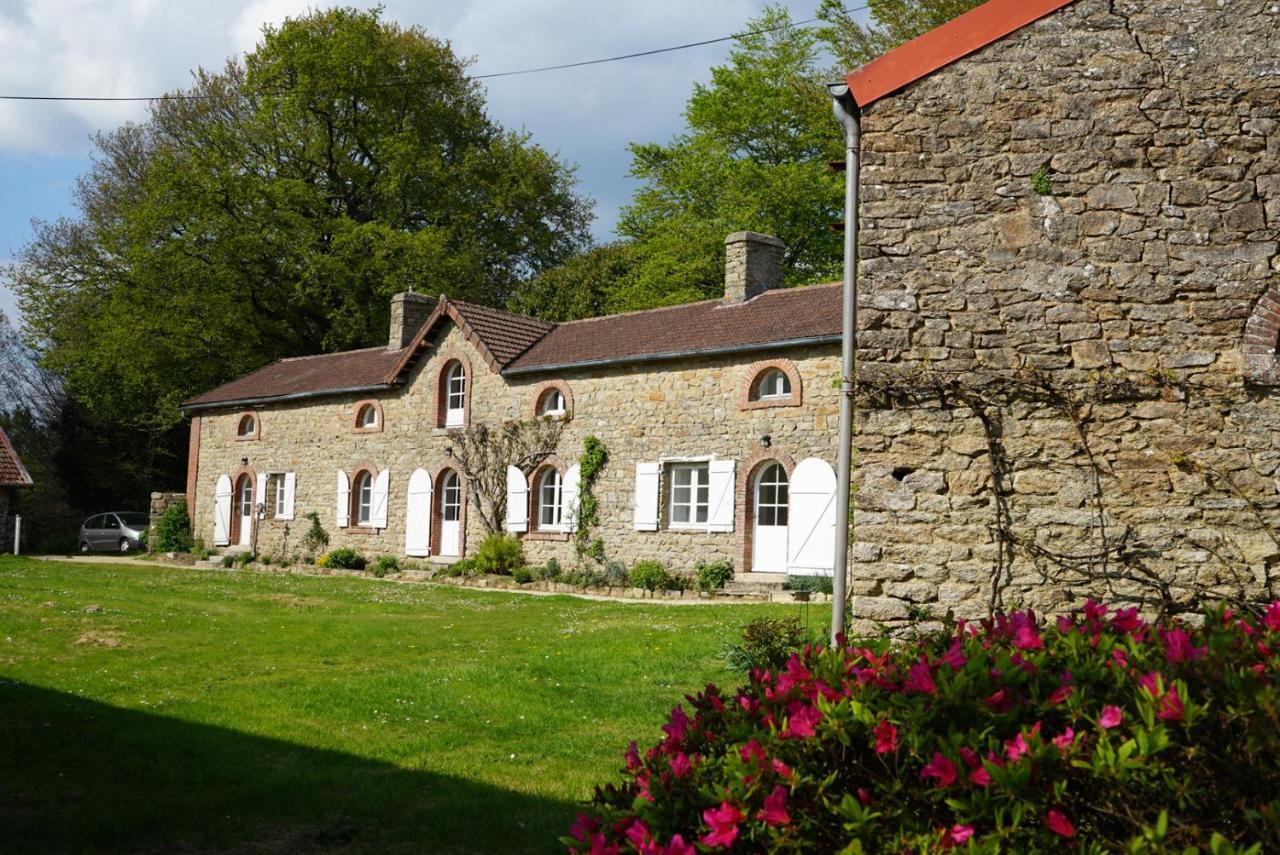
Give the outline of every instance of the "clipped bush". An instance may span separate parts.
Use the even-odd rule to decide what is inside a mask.
[[[785,587],[791,591],[829,594],[833,593],[833,580],[831,576],[811,575],[793,575],[788,577]]]
[[[584,568],[565,575],[562,579],[565,583],[577,586],[585,589],[605,587],[610,584],[608,576],[604,573],[591,569]]]
[[[462,558],[444,567],[442,572],[446,576],[454,578],[469,578],[478,574],[475,562],[469,558]]]
[[[525,584],[535,581],[536,576],[534,569],[526,565],[521,565],[514,568],[511,574],[514,581],[520,584]]]
[[[476,569],[480,574],[511,575],[515,568],[524,566],[525,561],[520,540],[513,535],[496,533],[487,536],[481,543],[472,559]]]
[[[559,562],[553,557],[548,560],[544,566],[540,568],[538,576],[544,580],[557,580],[563,575],[563,571]]]
[[[725,559],[711,562],[699,562],[695,567],[695,577],[699,591],[708,592],[724,588],[727,583],[733,580],[734,574],[733,564]]]
[[[316,562],[317,566],[335,569],[342,569],[362,571],[367,567],[367,559],[362,555],[349,548],[338,548],[320,557]]]
[[[186,552],[192,549],[191,524],[185,502],[173,504],[164,511],[156,521],[155,527],[154,548],[159,552]]]
[[[396,557],[388,555],[382,555],[377,557],[371,566],[371,571],[374,576],[380,578],[384,577],[389,574],[399,572],[401,568],[399,560]]]
[[[615,561],[611,561],[605,567],[602,576],[603,580],[599,586],[605,586],[624,587],[629,584],[629,572],[623,564]]]
[[[659,590],[674,590],[682,587],[682,580],[675,576],[660,562],[651,560],[637,562],[628,573],[628,586],[654,591]]]
[[[762,617],[751,620],[742,627],[740,642],[724,645],[722,656],[731,667],[745,675],[754,669],[776,669],[783,666],[794,652],[798,651],[809,641],[821,641],[820,637],[811,637],[796,617],[777,618]]]
[[[836,648],[805,647],[778,670],[754,670],[746,686],[728,695],[712,685],[672,711],[662,740],[643,753],[632,742],[622,783],[596,790],[592,814],[580,816],[564,841],[571,851],[697,851],[844,852],[935,852],[951,848],[972,852],[1260,852],[1280,848],[1280,730],[1275,723],[1280,701],[1280,601],[1255,620],[1213,610],[1199,629],[1172,623],[1147,625],[1132,608],[1115,611],[1089,601],[1082,610],[1042,627],[1029,611],[923,634],[906,646],[883,639]]]

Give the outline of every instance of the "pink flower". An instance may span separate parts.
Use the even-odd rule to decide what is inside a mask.
[[[1111,654],[1112,663],[1119,667],[1124,668],[1128,666],[1127,655],[1127,651],[1123,648],[1117,647],[1112,649]]]
[[[1058,736],[1053,738],[1052,744],[1062,752],[1065,753],[1071,749],[1074,744],[1075,734],[1073,728],[1067,727],[1065,731]]]
[[[1207,651],[1207,647],[1196,648],[1191,644],[1190,637],[1180,626],[1168,631],[1160,631],[1160,637],[1165,646],[1165,653],[1167,661],[1172,664],[1191,661],[1203,657]]]
[[[1146,624],[1138,615],[1138,609],[1134,607],[1127,609],[1118,609],[1111,619],[1111,626],[1122,633],[1130,634],[1142,627]]]
[[[790,823],[791,819],[786,809],[787,790],[782,786],[778,784],[765,800],[762,808],[757,814],[757,819],[769,825],[785,825]]]
[[[636,741],[631,741],[625,754],[626,763],[626,767],[630,772],[640,768],[641,762]]]
[[[1013,694],[1007,688],[1002,688],[988,696],[985,700],[986,704],[992,708],[997,714],[1004,714],[1010,711],[1013,707],[1015,702]]]
[[[712,848],[726,848],[732,845],[737,838],[739,831],[738,825],[746,818],[744,814],[727,801],[723,801],[719,808],[710,808],[704,811],[703,819],[712,830],[701,838],[702,843]]]
[[[1050,695],[1048,700],[1050,704],[1055,705],[1065,702],[1072,695],[1074,690],[1071,685],[1065,685],[1060,687]]]
[[[1269,605],[1264,615],[1263,622],[1269,631],[1276,631],[1280,630],[1280,601],[1275,601]]]
[[[903,687],[904,691],[911,692],[916,692],[933,695],[938,691],[928,666],[923,662],[918,662],[909,669],[908,676]]]
[[[1084,607],[1084,613],[1087,620],[1092,621],[1100,621],[1104,619],[1109,608],[1104,604],[1098,603],[1091,598],[1086,600]]]
[[[957,824],[945,831],[941,844],[942,848],[950,848],[961,845],[972,837],[974,833],[973,826]]]
[[[785,778],[791,779],[795,773],[782,761],[776,758],[771,761],[771,765],[775,773]]]
[[[619,845],[611,844],[607,844],[603,834],[596,833],[591,839],[591,847],[589,851],[589,855],[619,855],[620,851]]]
[[[887,720],[882,718],[873,730],[876,740],[875,751],[880,755],[896,751],[898,733],[897,728]]]
[[[692,844],[686,843],[681,835],[678,834],[673,836],[667,846],[657,849],[658,855],[696,855],[696,849]]]
[[[671,712],[669,723],[662,726],[662,730],[668,734],[668,742],[674,747],[683,741],[688,729],[689,721],[681,705],[677,705]]]
[[[867,806],[871,804],[871,799],[868,789],[859,787],[856,791],[856,795],[859,801],[863,806]]]
[[[815,728],[823,715],[815,706],[805,704],[796,706],[789,713],[786,730],[783,735],[784,738],[808,738],[815,735]]]
[[[585,843],[591,835],[599,829],[599,822],[595,818],[585,814],[579,814],[576,818],[570,829],[570,835],[575,839]]]
[[[1016,737],[1005,742],[1005,754],[1010,762],[1018,762],[1021,758],[1029,753],[1029,748],[1022,733],[1020,731]]]
[[[1098,726],[1103,729],[1111,729],[1120,725],[1123,720],[1123,712],[1119,707],[1112,705],[1108,705],[1103,707],[1098,720]]]
[[[652,842],[652,837],[647,827],[643,821],[637,818],[632,823],[626,831],[625,835],[628,840],[637,851],[643,851],[651,846]]]
[[[984,767],[975,769],[971,772],[969,778],[970,782],[977,786],[985,788],[991,784],[991,777],[989,771]]]
[[[1059,835],[1068,838],[1074,837],[1076,833],[1074,825],[1069,821],[1065,815],[1055,809],[1050,809],[1046,815],[1045,824],[1050,830]]]
[[[755,738],[751,738],[739,750],[740,757],[743,763],[749,763],[753,760],[763,761],[766,756],[766,752],[760,744]]]
[[[953,641],[947,652],[940,657],[937,663],[940,666],[944,664],[949,666],[954,670],[958,670],[963,667],[967,660],[962,651],[962,640],[957,636]]]
[[[686,754],[681,751],[672,756],[669,760],[669,764],[673,773],[677,779],[683,778],[691,772],[692,766]]]
[[[1016,648],[1026,650],[1039,649],[1043,648],[1043,642],[1034,621],[1034,617],[1031,612],[1023,613],[1015,612],[1011,617],[1011,621],[1014,627],[1013,642]]]
[[[921,778],[935,778],[938,788],[945,788],[954,784],[957,778],[957,769],[953,762],[940,753],[935,751],[932,761],[921,770]]]
[[[1157,699],[1157,718],[1168,721],[1180,721],[1184,719],[1185,710],[1176,685],[1171,685],[1165,693]]]

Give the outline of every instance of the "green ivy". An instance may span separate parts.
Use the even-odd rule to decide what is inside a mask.
[[[1053,187],[1051,175],[1047,166],[1041,165],[1031,176],[1031,182],[1033,190],[1039,195],[1044,196],[1049,196],[1053,195]]]
[[[580,562],[589,559],[599,563],[605,559],[605,548],[603,540],[592,536],[592,532],[599,524],[599,504],[595,492],[595,484],[608,458],[607,449],[596,436],[587,436],[583,443],[583,450],[579,458],[580,480],[577,528],[575,535],[575,551]]]

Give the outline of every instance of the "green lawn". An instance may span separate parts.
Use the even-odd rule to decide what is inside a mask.
[[[732,684],[715,653],[753,613],[783,614],[784,607],[635,605],[469,591],[350,578],[315,578],[99,564],[42,562],[0,557],[0,850],[237,850],[550,851],[595,783],[615,778],[628,740],[655,741],[665,711],[706,680]]]

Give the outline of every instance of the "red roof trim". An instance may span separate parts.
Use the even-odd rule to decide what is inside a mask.
[[[17,454],[4,430],[0,427],[0,459],[0,486],[11,487],[21,487],[32,486],[34,482]],[[17,480],[3,480],[13,476],[4,474],[5,470],[16,473]]]
[[[864,107],[997,40],[1069,4],[1075,0],[987,0],[989,1],[899,47],[847,74],[845,79],[858,105]]]

